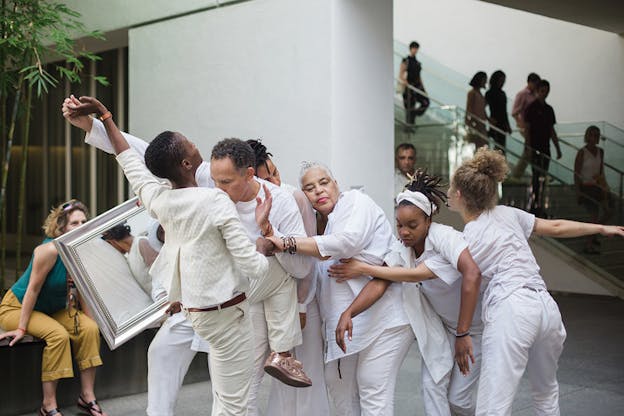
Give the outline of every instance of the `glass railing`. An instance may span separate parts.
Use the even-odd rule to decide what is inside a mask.
[[[410,142],[417,148],[417,166],[427,168],[430,172],[448,179],[453,171],[467,158],[471,157],[476,149],[475,144],[466,142],[465,110],[459,106],[446,104],[428,94],[431,104],[423,116],[416,119],[416,125],[406,125],[402,100],[398,93],[395,97],[395,143]],[[586,221],[596,221],[585,207],[579,204],[577,191],[574,184],[573,160],[578,148],[564,140],[561,142],[563,156],[561,160],[551,159],[548,171],[542,173],[546,179],[541,186],[543,209],[548,217]],[[576,258],[618,287],[624,286],[624,239],[600,239],[600,255],[587,251],[588,240],[584,238],[557,240],[551,243],[570,251]],[[529,211],[533,204],[534,195],[530,178],[532,167],[529,161],[529,166],[521,180],[505,181],[501,190],[501,203],[514,206]],[[600,207],[600,214],[610,213],[608,223],[624,224],[624,218],[621,200],[618,195],[610,195],[608,202],[597,201],[584,194],[586,199]],[[512,167],[517,164],[525,148],[523,138],[516,134],[506,135],[505,156]],[[491,147],[495,146],[494,142],[484,134],[479,137]]]

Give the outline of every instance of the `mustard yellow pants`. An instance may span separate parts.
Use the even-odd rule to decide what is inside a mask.
[[[46,345],[43,351],[41,381],[51,381],[63,378],[69,378],[73,377],[71,353],[73,346],[74,356],[80,370],[102,365],[102,361],[99,354],[100,346],[100,336],[97,324],[83,313],[73,309],[63,309],[50,315],[37,311],[33,311],[26,329],[28,334],[44,340]],[[18,327],[21,311],[21,304],[10,289],[4,297],[0,305],[0,327],[7,331],[13,330]],[[75,327],[75,314],[77,314],[78,329],[76,334]]]

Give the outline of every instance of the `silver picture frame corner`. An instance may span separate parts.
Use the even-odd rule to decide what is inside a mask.
[[[129,267],[126,269],[123,264],[125,257],[111,248],[101,238],[104,232],[120,224],[139,224],[132,233],[137,235],[147,233],[141,226],[151,220],[145,209],[135,197],[101,214],[75,229],[55,239],[54,243],[63,262],[74,281],[78,292],[98,325],[102,335],[111,350],[114,350],[146,329],[157,325],[164,320],[168,303],[166,298],[152,300],[150,296],[136,281]]]

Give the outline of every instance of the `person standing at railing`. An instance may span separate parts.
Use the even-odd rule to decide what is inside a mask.
[[[574,169],[575,173],[574,177],[577,193],[578,204],[585,206],[591,216],[590,222],[605,224],[610,214],[608,202],[609,189],[606,180],[604,172],[604,150],[597,146],[601,135],[600,129],[596,125],[591,125],[586,129],[584,138],[586,145],[577,152]],[[588,236],[584,250],[588,254],[599,254],[599,241],[597,236]],[[602,219],[600,216],[601,206],[603,211]]]
[[[416,117],[423,115],[429,106],[430,102],[427,96],[413,90],[408,87],[411,86],[424,92],[425,90],[421,77],[422,64],[416,59],[416,55],[419,49],[419,43],[414,41],[409,44],[409,55],[402,60],[400,68],[399,79],[399,83],[404,86],[403,93],[403,98],[406,115],[406,123],[410,125],[414,124]],[[416,103],[420,104],[416,109]]]
[[[473,88],[468,92],[467,97],[465,122],[467,129],[466,141],[475,144],[477,148],[487,145],[487,133],[485,121],[487,121],[486,108],[486,102],[485,98],[481,92],[481,89],[485,88],[487,80],[487,73],[480,71],[474,75],[469,84]]]
[[[489,108],[491,126],[495,127],[499,130],[489,129],[489,135],[497,144],[496,148],[500,149],[504,153],[506,145],[506,133],[511,133],[507,110],[507,98],[505,93],[502,89],[506,79],[505,72],[498,70],[491,75],[489,82],[490,87],[485,96],[486,101]]]
[[[516,95],[512,110],[512,116],[515,120],[521,135],[526,138],[524,116],[527,107],[535,100],[536,96],[537,85],[540,80],[539,74],[534,73],[529,73],[527,80],[527,86]],[[511,175],[513,178],[520,178],[526,169],[530,155],[529,149],[525,147],[524,152],[515,167]]]
[[[550,149],[551,138],[557,151],[557,160],[562,157],[557,135],[554,126],[557,122],[553,108],[545,102],[550,90],[550,85],[548,81],[541,79],[538,84],[536,98],[527,109],[525,115],[525,130],[526,144],[531,150],[532,178],[532,189],[533,197],[531,209],[532,213],[539,217],[546,217],[544,191],[546,187],[547,176],[551,158]]]

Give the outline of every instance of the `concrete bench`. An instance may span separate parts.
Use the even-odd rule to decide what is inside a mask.
[[[26,335],[17,343],[23,344],[34,343],[43,343],[43,341],[42,340],[32,336],[28,334],[24,334]],[[0,347],[8,347],[9,343],[12,340],[9,338],[5,338],[1,340],[0,341]],[[1,328],[0,329],[0,335],[9,331],[6,331]]]

